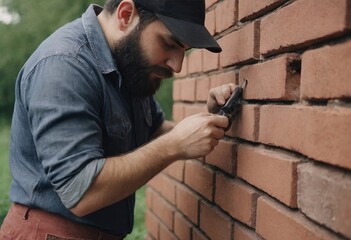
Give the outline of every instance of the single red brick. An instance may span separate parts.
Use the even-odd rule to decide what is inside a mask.
[[[161,174],[157,174],[159,175],[154,176],[148,183],[147,185],[156,191],[156,192],[161,193],[162,189],[162,178]]]
[[[351,25],[351,18],[347,17],[349,13],[349,1],[347,0],[324,1],[316,0],[310,0],[308,1],[295,1],[262,19],[261,24],[261,41],[260,46],[262,54],[272,54],[282,50],[280,49],[296,49],[299,47],[309,46],[314,43],[336,35],[340,35],[350,29]]]
[[[312,219],[330,228],[336,232],[338,232],[351,239],[351,175],[333,168],[324,167],[309,163],[299,165],[298,204],[302,212]]]
[[[257,192],[251,187],[236,180],[233,180],[226,177],[218,174],[216,180],[216,186],[215,201],[221,208],[227,212],[234,218],[241,222],[253,227],[255,226],[255,222],[256,200],[259,196]]]
[[[230,174],[235,174],[236,170],[236,163],[237,145],[233,142],[225,141],[223,140],[219,140],[218,144],[210,154],[205,157],[206,164],[207,163],[213,165],[217,167]]]
[[[158,239],[159,235],[159,223],[157,218],[151,211],[147,210],[146,209],[145,216],[145,225],[147,229],[149,235],[150,235],[154,238]]]
[[[146,207],[151,209],[152,207],[153,198],[154,190],[152,188],[148,187],[147,187],[145,191],[145,201]]]
[[[204,112],[208,112],[207,107],[207,105],[203,103],[204,104],[200,103],[202,104],[188,104],[184,105],[184,113],[185,117],[186,117],[199,113]]]
[[[174,101],[178,101],[181,100],[181,80],[174,80],[173,83],[173,90],[172,88],[173,94],[173,99]]]
[[[351,149],[349,145],[351,141],[351,109],[347,107],[301,106],[302,105],[282,106],[265,105],[260,108],[260,132],[259,141],[263,143],[270,144],[283,147],[303,154],[314,159],[335,165],[351,169],[351,163],[350,159],[351,153]]]
[[[200,228],[208,235],[210,239],[230,239],[231,234],[232,230],[232,223],[230,218],[223,213],[217,208],[210,205],[204,202],[201,202],[200,219]]]
[[[145,240],[154,240],[155,238],[150,235],[146,235],[144,239]]]
[[[195,224],[199,223],[198,222],[199,199],[199,197],[194,193],[185,187],[179,184],[177,186],[176,205],[179,210],[191,221]]]
[[[221,32],[236,24],[237,20],[236,18],[237,12],[237,10],[236,1],[232,0],[226,0],[228,1],[223,1],[216,5],[215,11],[216,21],[215,19],[216,26],[216,32]]]
[[[351,83],[350,79],[351,71],[350,64],[351,66],[351,41],[347,41],[347,42],[340,44],[316,49],[305,52],[303,55],[301,79],[301,90],[302,98],[307,99],[319,99],[342,98],[351,98]]]
[[[178,239],[172,231],[163,224],[160,224],[160,235],[159,239],[166,240],[178,240]]]
[[[179,160],[168,166],[164,171],[167,174],[173,178],[181,182],[182,182],[184,178],[184,174],[185,162],[181,160]]]
[[[172,205],[168,203],[160,196],[161,197],[154,197],[153,206],[152,208],[154,213],[170,230],[173,230],[174,222],[174,215],[175,209]]]
[[[235,240],[262,240],[262,238],[258,235],[255,233],[254,229],[250,229],[241,224],[235,222],[233,230],[234,231],[233,235]]]
[[[163,179],[162,177],[163,182],[162,187],[162,192],[161,192],[163,197],[169,202],[174,205],[176,204],[175,200],[176,196],[176,181],[164,174],[163,175]]]
[[[195,240],[209,240],[209,238],[202,233],[199,229],[193,228],[192,235],[192,239]]]
[[[301,65],[299,56],[296,54],[287,54],[280,57],[265,62],[243,67],[240,71],[240,83],[244,79],[249,80],[243,95],[244,99],[267,100],[295,100],[299,99],[300,74],[299,70]]]
[[[299,212],[291,211],[289,208],[285,207],[266,197],[262,197],[258,198],[257,213],[256,232],[265,239],[278,240],[284,239],[285,240],[307,239],[310,240],[336,240],[340,238],[319,226],[310,221]]]
[[[195,101],[196,89],[196,79],[194,78],[189,78],[181,80],[180,81],[180,90],[181,100],[186,101],[192,102]]]
[[[257,50],[255,45],[257,41],[255,38],[257,29],[259,25],[255,23],[251,23],[246,25],[240,29],[228,34],[223,37],[218,41],[221,46],[223,51],[220,54],[220,66],[224,67],[228,66],[251,60],[258,60],[260,54],[255,50]]]
[[[243,104],[241,109],[237,116],[234,120],[231,127],[226,133],[226,135],[231,136],[233,136],[248,140],[253,142],[257,142],[258,141],[259,131],[259,110],[260,106],[259,105],[255,105]]]
[[[251,147],[243,145],[239,145],[238,150],[237,175],[246,181],[276,198],[285,204],[291,207],[297,207],[297,165],[301,160],[285,153],[265,149],[257,147]]]
[[[182,215],[180,213],[176,212],[175,217],[175,222],[174,231],[178,238],[182,240],[190,240],[191,238],[191,234],[193,225]]]
[[[213,197],[214,185],[214,172],[209,168],[197,161],[188,161],[186,162],[185,171],[185,184],[186,184],[191,188],[206,198],[211,201]]]
[[[188,56],[188,74],[196,73],[198,72],[202,72],[203,68],[203,64],[202,59],[203,61],[202,52],[204,52],[200,49],[193,49]]]
[[[196,79],[196,100],[198,101],[202,101],[206,102],[207,101],[208,93],[210,89],[210,81],[209,77],[205,76],[203,76]]]
[[[239,11],[239,20],[244,21],[250,19],[254,19],[264,14],[281,5],[288,0],[263,0],[259,1],[255,0],[246,0],[244,1],[239,1],[239,7],[238,5]]]
[[[223,85],[223,84],[234,83],[236,82],[236,72],[232,71],[228,72],[227,72],[216,75],[211,76],[210,79],[210,89]]]
[[[215,15],[215,10],[213,10],[208,12],[207,11],[205,21],[205,25],[211,35],[214,35],[215,33],[216,26],[215,25],[215,20],[216,22]]]
[[[172,110],[173,108],[173,113],[172,111],[173,116],[172,117],[175,122],[177,122],[181,121],[184,117],[185,116],[184,109],[184,103],[176,102],[173,105]]]
[[[217,70],[219,65],[219,53],[213,53],[209,51],[205,50],[203,52],[203,71],[206,72],[214,70]]]

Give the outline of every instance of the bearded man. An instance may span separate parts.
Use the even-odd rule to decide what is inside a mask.
[[[210,153],[224,135],[228,122],[226,117],[208,113],[201,113],[188,117],[176,125],[164,119],[161,108],[153,96],[160,86],[162,81],[181,71],[185,51],[192,48],[204,48],[213,52],[220,52],[221,48],[204,26],[205,14],[205,0],[108,0],[103,8],[92,4],[80,18],[62,27],[45,40],[32,55],[21,70],[16,81],[16,97],[11,133],[10,166],[13,179],[9,196],[13,203],[1,228],[0,239],[123,239],[133,229],[134,192],[174,161],[202,157]],[[209,92],[208,105],[209,112],[215,113],[220,105],[229,97],[235,86],[228,84],[213,89]]]

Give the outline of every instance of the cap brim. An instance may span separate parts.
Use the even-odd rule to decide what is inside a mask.
[[[193,48],[204,48],[212,52],[217,53],[223,51],[219,45],[216,41],[208,31],[203,25],[174,18],[166,16],[160,14],[156,14],[159,19],[163,22],[170,31],[177,39]]]

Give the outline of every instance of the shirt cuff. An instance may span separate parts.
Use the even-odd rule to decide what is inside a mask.
[[[97,159],[91,162],[80,172],[76,176],[70,180],[61,188],[57,192],[64,206],[68,209],[72,208],[77,204],[84,194],[88,189],[96,177],[100,172],[105,163],[105,158],[101,159]]]

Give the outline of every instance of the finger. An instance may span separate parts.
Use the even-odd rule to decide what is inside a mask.
[[[219,128],[215,127],[212,133],[212,136],[216,139],[218,140],[222,139],[225,134],[224,128]]]
[[[231,83],[232,84],[227,84],[222,86],[222,93],[223,97],[227,100],[230,97],[232,93],[235,88],[235,84]]]
[[[213,115],[209,117],[213,118],[211,120],[214,125],[215,126],[219,128],[226,128],[228,126],[229,122],[228,118],[226,116],[220,115]]]
[[[233,83],[228,83],[230,84],[226,84],[219,87],[217,91],[214,91],[216,102],[217,100],[217,104],[221,106],[225,104],[226,100],[229,98],[236,87],[237,86]]]
[[[224,92],[222,89],[222,92],[217,94],[216,97],[216,102],[219,106],[223,106],[226,102],[227,97],[226,96],[225,91],[226,93],[225,89]]]
[[[237,85],[233,83],[229,83],[228,85],[230,86],[231,90],[232,93],[234,90],[238,85]]]
[[[213,138],[212,140],[211,138],[211,143],[209,144],[213,147],[217,146],[219,141],[218,140]]]
[[[210,93],[210,97],[209,101],[211,101],[211,104],[216,104],[221,106],[225,104],[225,98],[222,93],[222,90],[218,88],[214,88],[216,89],[212,89]]]

